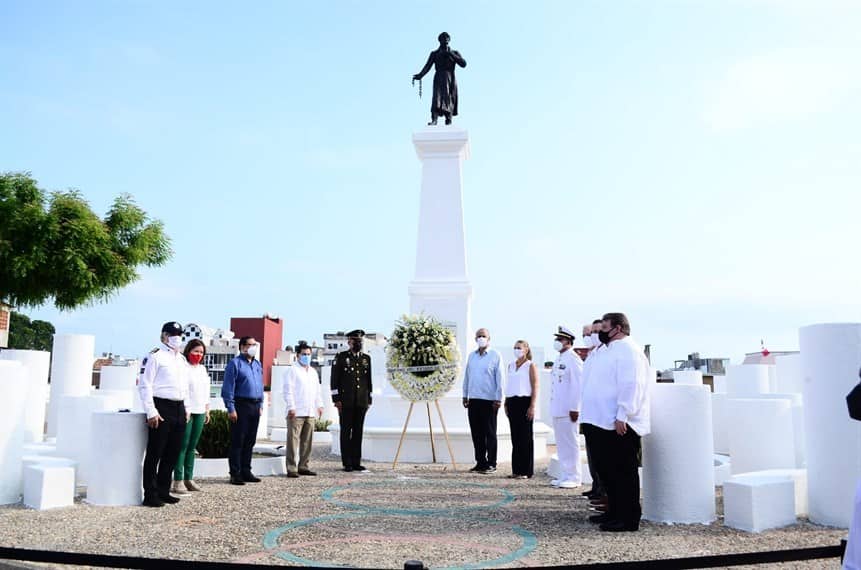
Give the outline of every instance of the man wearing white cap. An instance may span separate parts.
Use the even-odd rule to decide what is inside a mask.
[[[581,486],[580,450],[578,441],[579,427],[579,416],[581,400],[582,359],[571,349],[576,336],[567,328],[560,325],[555,336],[554,348],[559,352],[551,373],[551,388],[550,411],[552,418],[560,467],[560,478],[552,480],[551,485],[564,489],[571,489]]]
[[[161,345],[150,352],[144,360],[138,384],[139,395],[147,416],[148,440],[142,471],[144,495],[143,505],[150,507],[162,507],[166,503],[178,503],[179,499],[169,494],[172,480],[172,474],[181,450],[188,416],[185,407],[185,401],[189,395],[189,377],[186,360],[181,352],[183,328],[178,322],[166,322],[161,329]]]

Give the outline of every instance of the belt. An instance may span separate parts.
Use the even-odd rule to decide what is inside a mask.
[[[155,396],[153,398],[154,402],[156,400],[162,401],[160,402],[179,404],[184,403],[184,400],[178,400],[163,398]]]

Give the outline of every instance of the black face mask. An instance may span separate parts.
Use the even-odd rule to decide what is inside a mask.
[[[362,341],[358,340],[354,340],[352,343],[352,347],[354,352],[359,352],[363,349],[363,345]]]
[[[852,419],[861,421],[861,382],[849,393],[846,398],[849,414]]]
[[[611,336],[610,332],[600,331],[599,330],[598,337],[601,343],[605,345],[609,344],[611,340]]]

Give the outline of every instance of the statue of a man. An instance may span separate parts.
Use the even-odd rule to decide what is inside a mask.
[[[451,125],[452,117],[458,115],[458,93],[455,75],[455,64],[465,68],[466,62],[459,52],[453,50],[449,47],[450,37],[445,31],[438,36],[440,47],[431,52],[426,63],[420,72],[413,76],[413,80],[420,80],[430,70],[431,66],[435,66],[435,71],[433,85],[433,95],[431,105],[431,121],[428,125],[436,125],[439,115],[445,116],[445,125]]]

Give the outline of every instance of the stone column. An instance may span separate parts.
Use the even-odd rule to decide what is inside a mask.
[[[416,314],[424,312],[455,328],[460,355],[465,359],[474,333],[470,319],[472,288],[468,278],[466,258],[462,190],[462,163],[469,155],[468,132],[460,129],[438,127],[414,133],[413,142],[422,165],[422,176],[415,277],[409,286],[410,312]],[[459,390],[460,380],[454,389]]]
[[[804,410],[805,442],[808,476],[809,519],[814,523],[845,528],[849,526],[852,516],[854,490],[861,471],[861,425],[849,418],[845,397],[858,382],[861,363],[861,323],[836,323],[805,326],[799,330]]]

